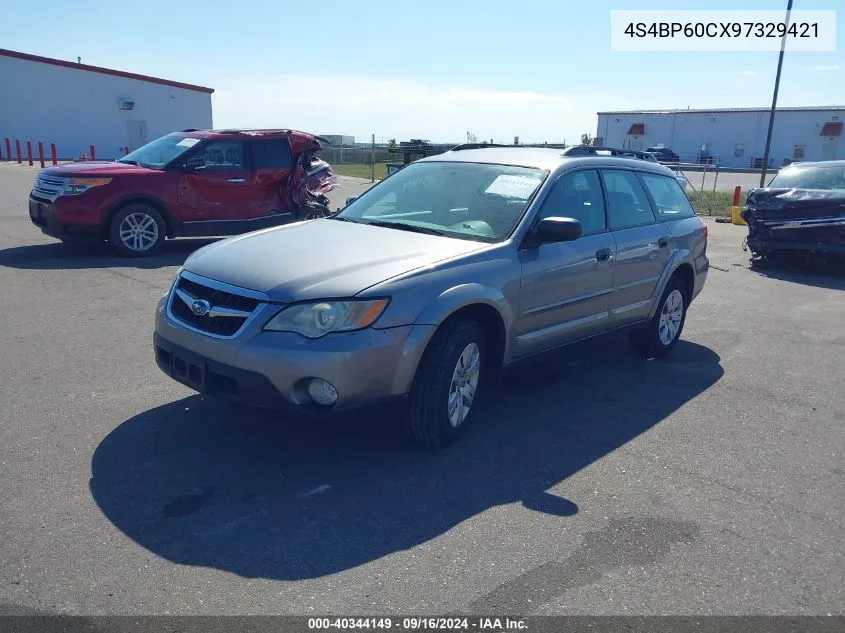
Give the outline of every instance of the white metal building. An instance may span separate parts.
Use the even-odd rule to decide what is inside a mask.
[[[713,162],[725,167],[748,168],[761,167],[764,153],[769,120],[769,108],[736,108],[732,109],[689,109],[683,110],[598,112],[597,142],[606,146],[639,149],[662,146],[672,149],[684,163],[707,162],[705,158],[709,156]],[[845,159],[845,149],[840,142],[845,118],[845,106],[780,108],[776,112],[768,167],[777,169],[791,162]]]
[[[0,151],[7,160],[5,139],[10,138],[13,154],[16,138],[24,147],[27,140],[35,146],[40,140],[46,149],[55,142],[59,159],[76,159],[83,152],[90,154],[89,146],[94,145],[97,159],[111,159],[123,154],[125,146],[131,150],[162,135],[187,128],[212,128],[211,95],[214,89],[105,68],[0,49],[0,76],[3,80],[0,90]]]

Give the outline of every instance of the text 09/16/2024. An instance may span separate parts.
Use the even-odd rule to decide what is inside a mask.
[[[807,10],[791,11],[787,21],[786,11],[760,10],[681,10],[674,11],[622,10],[611,12],[611,50],[615,52],[744,52],[779,51],[785,36],[788,50],[802,52],[836,52],[836,10]]]

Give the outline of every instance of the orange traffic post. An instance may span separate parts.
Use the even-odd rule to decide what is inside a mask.
[[[741,196],[741,186],[736,186],[734,191],[731,210],[731,222],[735,225],[747,225],[741,214],[740,202]]]
[[[27,149],[27,154],[28,162],[29,166],[33,166],[34,164],[33,158],[32,145],[31,141],[28,140],[26,143]]]
[[[51,160],[53,165],[57,165],[57,151],[55,143],[51,143],[50,145],[51,149]]]
[[[38,153],[40,165],[41,169],[45,168],[45,164],[44,153],[43,143],[39,141],[38,144]]]
[[[21,149],[20,140],[15,138],[16,156],[18,164],[22,164],[22,160]]]

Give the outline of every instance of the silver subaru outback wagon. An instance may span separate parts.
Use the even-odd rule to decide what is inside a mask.
[[[336,411],[392,399],[402,400],[405,428],[415,440],[435,446],[453,442],[473,419],[478,396],[517,361],[603,333],[627,329],[633,347],[645,358],[663,357],[677,345],[690,303],[701,293],[708,271],[707,230],[669,169],[651,161],[570,150],[459,146],[451,151],[412,163],[350,201],[335,215],[236,236],[203,247],[190,256],[156,309],[154,358],[165,374],[199,392],[256,406],[312,412]]]

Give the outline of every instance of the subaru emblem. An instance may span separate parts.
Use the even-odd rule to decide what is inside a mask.
[[[192,302],[190,308],[193,313],[198,316],[204,316],[208,314],[211,309],[210,303],[205,300],[199,299]]]

